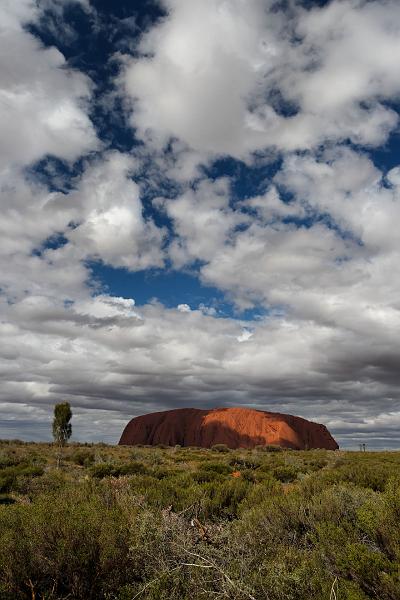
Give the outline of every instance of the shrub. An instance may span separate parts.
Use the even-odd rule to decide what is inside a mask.
[[[111,476],[116,477],[140,474],[146,473],[147,469],[143,463],[136,461],[132,461],[124,464],[100,463],[92,466],[90,471],[93,477],[102,478]]]
[[[71,454],[70,459],[72,462],[78,465],[88,467],[94,463],[95,459],[94,453],[90,451],[81,449],[77,449]]]
[[[126,475],[130,475],[143,474],[147,473],[148,471],[147,467],[141,462],[137,461],[132,461],[121,465],[116,468],[116,476]]]
[[[274,477],[278,480],[285,483],[295,481],[299,472],[295,466],[291,465],[282,465],[274,468],[272,472]]]
[[[201,513],[204,519],[224,519],[231,520],[237,517],[239,506],[246,496],[251,486],[250,482],[242,480],[242,478],[232,478],[223,481],[206,483],[202,486],[203,496],[201,502]]]
[[[115,504],[106,508],[100,495],[89,488],[68,487],[61,494],[41,496],[35,503],[27,506],[13,505],[0,512],[0,568],[3,591],[11,598],[45,597],[49,598],[72,597],[78,600],[88,600],[103,597],[108,589],[118,588],[120,580],[127,577],[127,570],[134,569],[129,552],[129,535],[123,511]],[[12,534],[16,531],[20,532],[18,536]]]
[[[243,457],[234,456],[228,463],[234,468],[255,469],[260,468],[261,464],[260,460],[256,457],[251,455]]]
[[[255,450],[259,451],[268,452],[280,452],[284,450],[285,449],[280,446],[271,444],[268,444],[264,445],[257,445],[255,448]]]
[[[93,466],[90,471],[92,476],[100,479],[106,477],[113,476],[116,471],[116,466],[110,463],[100,463]]]
[[[173,451],[150,448],[133,449],[107,446],[102,450],[103,463],[85,466],[71,460],[68,469],[54,470],[54,449],[46,444],[12,446],[4,443],[2,448],[7,457],[0,472],[6,491],[0,497],[0,600],[58,600],[69,598],[76,600],[166,600],[203,600],[207,598],[289,600],[326,600],[333,596],[332,588],[340,600],[394,600],[398,598],[400,565],[400,453],[343,453],[337,464],[334,455],[323,451],[260,454],[252,451],[239,451],[223,456],[206,449]],[[99,452],[75,444],[72,451]],[[237,478],[230,476],[237,465],[241,476]],[[42,476],[39,463],[48,465]]]
[[[203,463],[200,468],[205,471],[207,471],[221,474],[225,475],[230,474],[232,470],[230,466],[224,463],[209,462],[207,463]]]
[[[226,453],[230,451],[229,447],[225,444],[216,444],[211,447],[211,449],[212,451],[217,452],[221,452]]]
[[[21,463],[15,466],[3,468],[0,472],[0,493],[8,492],[17,487],[18,479],[22,478],[37,477],[43,474],[44,471],[42,467]]]
[[[204,469],[200,469],[200,470],[194,473],[193,474],[193,480],[198,483],[214,482],[223,480],[225,478],[221,474],[214,471],[209,471]]]

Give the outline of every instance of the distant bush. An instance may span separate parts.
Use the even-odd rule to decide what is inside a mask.
[[[278,480],[285,483],[287,482],[291,482],[297,479],[297,474],[298,476],[299,470],[295,466],[291,465],[282,465],[274,468],[272,471],[273,476]]]
[[[94,453],[90,451],[81,449],[77,449],[71,454],[70,459],[73,462],[78,465],[88,467],[94,463],[95,459]]]
[[[216,444],[211,447],[211,449],[212,451],[217,452],[221,452],[226,453],[230,451],[229,447],[227,445],[223,444]]]
[[[0,469],[4,469],[4,468],[12,466],[17,465],[19,461],[18,460],[15,456],[13,456],[8,453],[4,453],[0,454]]]
[[[383,491],[390,478],[399,474],[399,470],[397,465],[387,464],[383,465],[379,462],[375,463],[374,462],[363,464],[361,468],[359,463],[351,461],[340,466],[332,475],[338,479],[336,480],[351,482],[362,487],[370,488],[376,491]]]
[[[224,479],[224,476],[220,473],[217,472],[204,469],[200,469],[192,475],[194,481],[198,483],[202,483],[220,481]]]
[[[106,477],[111,476],[115,476],[117,470],[114,464],[110,463],[100,463],[91,467],[90,472],[92,476],[100,479]]]
[[[205,471],[218,473],[224,475],[230,474],[232,471],[231,467],[228,464],[224,463],[210,462],[206,462],[208,463],[202,463],[200,467],[201,469]]]
[[[140,462],[136,461],[132,461],[124,464],[102,463],[96,464],[91,467],[90,471],[93,477],[101,479],[102,478],[111,476],[116,477],[132,475],[141,474],[148,472],[148,470],[144,464]]]
[[[265,444],[267,445],[257,445],[255,448],[255,450],[259,451],[268,452],[280,452],[284,450],[281,446],[269,444]]]
[[[148,472],[148,468],[141,462],[137,461],[133,461],[122,465],[118,467],[118,475],[131,475],[144,474]]]
[[[249,469],[256,469],[261,466],[261,462],[258,458],[253,455],[242,457],[235,456],[230,459],[229,464],[236,469],[240,468]]]
[[[314,459],[306,462],[306,466],[308,471],[317,471],[327,466],[328,462],[326,459],[320,458],[322,459]]]
[[[19,478],[28,478],[37,477],[43,474],[44,470],[40,466],[29,465],[21,463],[16,466],[8,467],[5,468],[0,471],[0,493],[5,493],[10,491],[16,487]]]
[[[241,478],[232,478],[219,482],[212,482],[208,483],[203,486],[203,497],[201,503],[201,508],[202,514],[205,519],[226,519],[231,520],[237,517],[240,504],[245,498],[251,487],[251,484]]]

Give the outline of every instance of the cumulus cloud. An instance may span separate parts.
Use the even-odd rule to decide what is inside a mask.
[[[176,242],[170,247],[171,256],[179,265],[200,261],[200,275],[205,283],[223,288],[243,309],[260,302],[273,311],[348,329],[361,335],[364,329],[374,330],[377,337],[386,336],[388,345],[392,343],[391,328],[398,319],[398,293],[400,286],[396,265],[400,258],[396,229],[393,225],[399,218],[400,203],[398,169],[393,169],[384,177],[367,157],[346,148],[338,148],[319,157],[291,155],[287,157],[270,188],[263,197],[250,198],[236,207],[230,207],[224,195],[214,197],[210,191],[206,201],[193,201],[196,192],[191,191],[180,198],[169,202],[168,210],[179,233],[179,253]],[[190,208],[176,212],[178,206],[188,206],[188,198],[192,200]],[[283,201],[281,195],[290,192],[292,201]],[[249,217],[248,207],[257,211]]]
[[[215,255],[219,248],[227,242],[235,227],[243,221],[244,217],[231,210],[229,204],[229,181],[223,177],[213,182],[206,180],[200,181],[196,188],[187,190],[184,194],[170,201],[159,201],[158,204],[173,221],[177,238],[170,243],[169,252],[174,264],[178,268],[197,259],[208,261]]]
[[[396,58],[399,53],[400,6],[391,0],[383,3],[352,0],[331,2],[323,8],[303,9],[300,2],[280,9],[274,1],[258,0],[249,4],[239,0],[209,0],[201,3],[185,0],[163,0],[169,16],[143,36],[140,48],[142,57],[126,60],[122,81],[127,94],[132,100],[131,122],[144,140],[155,148],[163,147],[170,139],[177,139],[202,156],[224,154],[248,160],[252,152],[271,147],[284,151],[313,148],[326,140],[338,141],[350,138],[355,143],[375,145],[383,143],[397,123],[397,113],[384,103],[396,98],[400,90]]]
[[[139,186],[130,178],[135,171],[135,163],[129,156],[118,153],[111,153],[104,156],[102,160],[89,167],[83,176],[78,188],[68,201],[76,204],[78,217],[76,226],[70,228],[66,236],[70,242],[61,253],[71,254],[82,259],[95,259],[116,267],[123,267],[134,270],[163,265],[162,243],[165,232],[154,224],[152,220],[144,218]]]
[[[189,305],[185,303],[181,304],[180,303],[177,307],[178,311],[186,313],[191,312],[191,309]]]
[[[163,266],[164,256],[162,247],[165,231],[143,216],[139,187],[131,178],[131,172],[135,170],[135,160],[114,151],[89,164],[81,177],[75,180],[75,187],[69,193],[48,191],[46,187],[23,178],[19,170],[0,175],[0,188],[2,199],[2,218],[0,222],[0,286],[4,294],[12,301],[30,294],[48,295],[66,299],[80,297],[85,293],[85,282],[90,279],[90,271],[86,265],[88,261],[99,261],[112,266],[134,270]]]
[[[93,86],[89,79],[81,73],[68,68],[64,56],[54,47],[44,48],[37,38],[28,32],[23,26],[41,17],[36,3],[29,0],[17,0],[12,2],[7,0],[0,5],[0,70],[2,74],[0,86],[0,126],[2,133],[0,140],[0,168],[8,167],[11,163],[21,166],[40,159],[48,153],[67,160],[75,160],[81,155],[97,148],[99,144],[92,124],[87,115],[87,109]]]

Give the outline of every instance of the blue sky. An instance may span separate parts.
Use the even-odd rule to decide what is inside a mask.
[[[345,448],[366,441],[372,447],[399,447],[399,408],[398,348],[400,280],[397,274],[400,247],[395,225],[400,216],[399,99],[400,6],[393,0],[270,1],[212,0],[112,1],[86,0],[8,0],[1,6],[0,163],[2,218],[0,225],[1,398],[0,437],[49,439],[53,403],[67,399],[74,408],[74,438],[115,442],[128,418],[147,412],[185,406],[209,407],[238,405],[295,414],[325,423]]]

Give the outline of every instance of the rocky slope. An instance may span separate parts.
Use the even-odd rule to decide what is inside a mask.
[[[126,445],[142,444],[147,445],[155,445],[159,444],[189,446],[210,447],[216,444],[225,444],[231,448],[252,448],[258,445],[272,444],[295,449],[304,449],[323,448],[331,450],[337,449],[338,445],[325,426],[291,415],[267,412],[243,408],[220,408],[209,410],[185,408],[149,414],[133,418],[124,429],[119,444]]]

